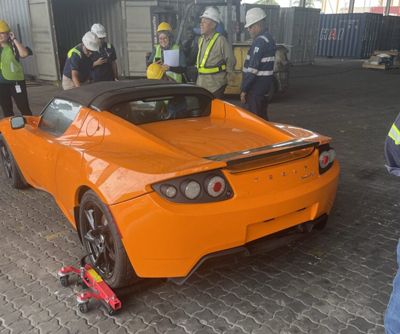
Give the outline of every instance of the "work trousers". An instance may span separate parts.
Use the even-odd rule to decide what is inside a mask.
[[[75,85],[73,81],[69,78],[64,75],[63,74],[62,81],[62,86],[64,90],[67,90],[75,88]]]
[[[246,97],[246,103],[243,104],[243,109],[245,109],[258,116],[268,121],[268,116],[267,112],[268,106],[268,97],[267,97],[260,95],[255,95],[247,92]]]
[[[214,92],[213,93],[215,97],[216,98],[222,100],[224,99],[224,93],[227,86],[228,85],[224,85],[221,87],[216,91]]]
[[[397,259],[398,269],[397,273],[393,282],[393,289],[388,305],[384,320],[386,334],[396,334],[400,333],[400,239],[397,248]]]
[[[9,117],[14,116],[12,98],[13,98],[18,108],[22,115],[31,116],[32,114],[31,110],[30,110],[25,80],[23,81],[19,81],[17,82],[21,89],[21,93],[17,93],[16,88],[16,82],[10,83],[0,83],[0,105],[3,112],[4,117]]]

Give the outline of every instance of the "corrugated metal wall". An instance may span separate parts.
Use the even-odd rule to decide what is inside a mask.
[[[71,48],[80,43],[84,34],[91,29],[92,24],[96,23],[100,23],[104,25],[106,29],[107,35],[106,41],[114,45],[118,57],[117,61],[120,73],[124,72],[123,53],[123,25],[120,1],[100,0],[52,0],[54,20],[56,30],[58,50],[60,59],[60,68],[63,69],[67,53]]]
[[[29,18],[29,12],[27,4],[27,1],[13,0],[0,0],[0,7],[1,19],[7,21],[19,40],[25,46],[29,46],[33,51],[33,44],[31,34],[31,30]],[[37,76],[37,72],[35,60],[35,56],[31,56],[21,60],[21,64],[23,68],[25,75],[33,76]]]
[[[381,50],[400,50],[400,17],[396,16],[383,16],[383,20],[378,49]]]
[[[280,8],[280,17],[279,34],[277,39],[277,43],[285,44],[289,51],[288,56],[289,60],[293,63],[310,63],[314,61],[316,52],[319,18],[320,9],[294,7],[290,8]]]
[[[317,56],[343,57],[360,58],[367,58],[371,56],[378,43],[382,20],[382,15],[378,14],[364,13],[360,14],[322,14],[320,18],[318,39],[317,52]]]

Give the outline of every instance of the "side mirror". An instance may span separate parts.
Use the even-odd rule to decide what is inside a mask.
[[[22,116],[15,116],[10,119],[12,129],[15,130],[20,129],[25,127],[25,118]]]

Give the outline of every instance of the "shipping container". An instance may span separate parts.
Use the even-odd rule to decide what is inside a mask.
[[[83,35],[89,31],[93,23],[100,23],[105,26],[107,34],[107,41],[113,44],[116,48],[118,69],[120,76],[146,76],[146,53],[151,52],[153,46],[157,41],[156,29],[159,23],[165,21],[169,23],[177,30],[179,23],[179,17],[178,13],[183,12],[187,0],[143,0],[139,1],[133,0],[67,0],[0,0],[1,18],[9,23],[19,39],[26,45],[33,49],[34,56],[21,61],[25,73],[38,79],[52,81],[60,81],[67,54],[70,49],[80,43]]]
[[[280,8],[279,25],[279,32],[277,42],[285,45],[289,49],[288,57],[292,64],[307,63],[313,63],[315,59],[320,11],[319,9],[295,7],[290,8]]]
[[[358,58],[363,59],[368,58],[372,55],[378,44],[382,22],[382,15],[378,14],[364,13],[357,14],[320,14],[317,50],[317,56]]]
[[[382,27],[380,35],[379,44],[377,48],[380,50],[400,50],[400,17],[396,16],[384,16],[383,19]]]

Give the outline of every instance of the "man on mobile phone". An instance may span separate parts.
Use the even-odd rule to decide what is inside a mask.
[[[99,23],[95,23],[91,28],[91,32],[95,33],[98,36],[100,44],[99,48],[99,52],[93,55],[92,60],[94,61],[93,66],[91,73],[92,74],[93,82],[108,81],[118,81],[118,69],[116,61],[117,58],[115,49],[113,45],[105,41],[106,36],[106,32],[104,26]]]
[[[19,62],[20,58],[25,58],[32,54],[29,50],[20,43],[7,23],[7,22],[0,20],[0,101],[0,105],[4,115],[4,117],[14,116],[12,98],[14,100],[21,114],[29,116],[32,115],[29,105],[28,97],[26,88],[26,84],[22,68]]]
[[[96,34],[91,32],[87,32],[82,39],[82,43],[71,49],[68,53],[68,58],[65,64],[63,72],[62,86],[64,90],[66,90],[79,87],[83,84],[87,83],[90,75],[90,72],[93,66],[93,62],[92,57],[94,53],[99,51],[99,40]]]

